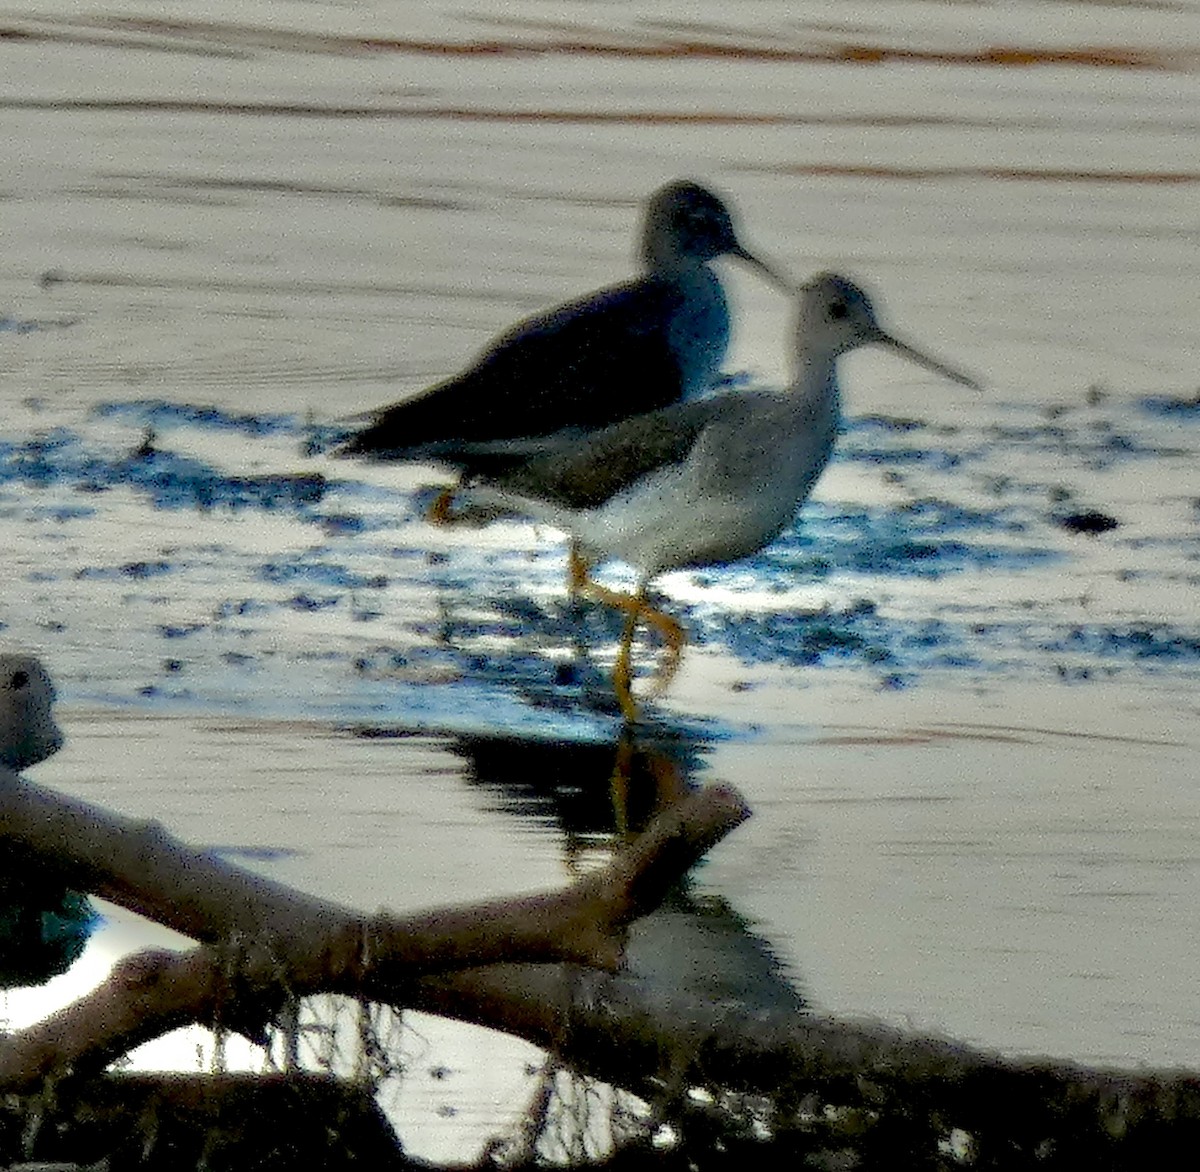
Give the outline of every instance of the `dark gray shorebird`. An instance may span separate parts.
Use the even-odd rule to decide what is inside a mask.
[[[633,415],[658,409],[707,390],[715,379],[728,344],[730,324],[726,297],[710,262],[724,255],[741,259],[790,292],[793,287],[739,243],[730,211],[717,195],[696,183],[678,180],[660,189],[649,200],[641,240],[643,275],[523,321],[501,336],[466,371],[416,396],[378,411],[372,422],[348,440],[337,453],[386,460],[440,460],[446,448],[460,449],[463,444],[599,429]],[[445,519],[450,495],[444,493],[432,519]]]
[[[583,593],[624,610],[627,618],[613,676],[622,713],[632,721],[638,712],[632,697],[631,645],[638,621],[644,620],[661,632],[668,647],[660,680],[664,686],[673,672],[686,637],[679,621],[647,604],[649,581],[667,571],[725,564],[753,555],[786,529],[829,461],[840,427],[841,409],[836,367],[838,357],[862,345],[882,345],[949,379],[978,390],[975,381],[901,341],[882,329],[867,295],[846,277],[824,272],[800,289],[793,383],[785,390],[730,393],[662,408],[585,436],[566,434],[541,440],[464,446],[458,453],[442,452],[469,479],[462,492],[482,503],[519,511],[570,533],[589,565],[616,558],[637,569],[640,587],[629,595],[605,589],[584,576],[578,584]]]

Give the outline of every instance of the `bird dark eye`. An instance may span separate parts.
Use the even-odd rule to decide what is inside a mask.
[[[848,315],[849,311],[848,305],[842,301],[833,301],[828,308],[828,315],[830,319],[836,321],[845,319]]]
[[[23,670],[19,670],[14,672],[10,680],[10,687],[14,690],[19,690],[25,688],[29,682],[29,676],[27,672]]]

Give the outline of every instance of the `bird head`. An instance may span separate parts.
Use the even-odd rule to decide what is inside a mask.
[[[36,657],[23,654],[0,654],[0,765],[19,771],[50,756],[62,746],[63,737],[52,715],[52,706],[55,696],[54,687],[47,672]]]
[[[664,186],[652,196],[648,206],[643,232],[643,258],[651,268],[673,270],[692,264],[702,264],[723,256],[732,256],[750,265],[771,281],[791,293],[794,287],[765,262],[747,250],[739,241],[730,210],[716,194],[693,181],[677,181]]]
[[[935,359],[891,334],[879,324],[874,307],[865,292],[846,277],[827,272],[817,275],[800,289],[797,335],[799,347],[808,354],[823,354],[833,358],[864,345],[879,345],[951,380],[976,390],[981,388],[975,380]]]

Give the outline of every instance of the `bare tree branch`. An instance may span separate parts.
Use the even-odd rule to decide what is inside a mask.
[[[953,1128],[966,1129],[979,1151],[1018,1161],[1048,1153],[1143,1156],[1164,1138],[1200,1129],[1200,1078],[1185,1072],[1094,1070],[1064,1061],[1008,1058],[940,1038],[916,1037],[881,1025],[807,1016],[765,1017],[681,998],[664,1003],[661,988],[648,998],[635,977],[607,972],[618,964],[625,925],[654,906],[671,882],[747,814],[735,792],[713,788],[669,810],[604,868],[562,891],[406,917],[370,916],[272,884],[179,844],[157,826],[120,819],[48,793],[0,770],[0,840],[24,845],[80,888],[91,889],[207,941],[188,953],[147,953],[124,961],[100,989],[38,1025],[0,1039],[0,1090],[28,1090],[70,1074],[86,1075],[142,1041],[190,1020],[251,1028],[287,993],[345,992],[504,1030],[543,1046],[579,1071],[635,1091],[654,1103],[664,1118],[687,1118],[698,1110],[687,1089],[706,1085],[729,1108],[729,1095],[759,1096],[777,1133],[802,1133],[804,1143],[876,1151],[885,1167],[899,1135],[928,1152]]]
[[[1150,1154],[1194,1136],[1200,1127],[1200,1075],[1186,1071],[1098,1069],[1059,1059],[1002,1056],[947,1038],[914,1035],[876,1022],[787,1014],[761,1015],[681,998],[664,1007],[661,990],[646,998],[636,978],[562,966],[513,966],[427,977],[412,991],[411,1006],[510,1032],[549,1049],[580,1072],[633,1091],[659,1107],[662,1117],[677,1119],[695,1111],[687,1092],[699,1086],[726,1100],[731,1093],[753,1096],[770,1111],[769,1127],[776,1133],[800,1129],[815,1143],[822,1134],[837,1143],[880,1146],[880,1167],[894,1166],[888,1151],[900,1132],[924,1137],[927,1153],[954,1128],[970,1133],[978,1149],[1003,1167],[1027,1167],[1052,1151],[1063,1158],[1080,1157],[1073,1166],[1155,1166]]]
[[[733,789],[714,786],[671,807],[606,867],[560,891],[405,916],[367,915],[246,873],[214,856],[187,848],[156,824],[124,818],[33,785],[0,767],[0,836],[36,853],[70,885],[93,892],[207,943],[189,953],[148,953],[123,963],[104,986],[40,1024],[6,1037],[0,1045],[0,1089],[23,1089],[58,1071],[98,1068],[132,1046],[188,1021],[217,1022],[252,1033],[286,995],[339,992],[402,1005],[418,977],[502,961],[563,962],[613,969],[620,963],[626,925],[652,907],[706,850],[748,816],[748,809]]]

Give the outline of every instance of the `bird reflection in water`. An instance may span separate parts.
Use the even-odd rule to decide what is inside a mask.
[[[465,762],[467,783],[489,791],[499,812],[558,826],[563,832],[567,869],[576,876],[607,857],[624,836],[634,834],[691,789],[706,746],[702,738],[686,732],[641,724],[636,738],[628,725],[615,743],[569,743],[526,739],[513,735],[478,735],[455,738],[448,747]],[[786,1018],[806,1007],[799,980],[748,918],[717,893],[700,889],[690,874],[667,897],[660,908],[630,925],[623,970],[609,979],[622,988],[633,989],[646,1008],[667,1007],[680,998]],[[625,775],[622,791],[612,784],[615,773]]]
[[[635,722],[623,717],[603,666],[593,659],[593,646],[612,634],[612,612],[591,608],[581,610],[576,599],[545,608],[530,600],[501,596],[485,600],[495,619],[481,619],[478,611],[461,610],[459,589],[438,593],[437,642],[446,674],[442,679],[453,687],[472,685],[503,688],[522,708],[547,716],[545,729],[530,737],[517,730],[487,732],[455,739],[455,751],[476,763],[482,780],[495,776],[511,779],[516,792],[528,795],[528,778],[539,777],[538,792],[560,804],[564,795],[579,789],[594,804],[596,794],[605,794],[605,818],[588,833],[636,834],[659,812],[689,792],[689,777],[704,746],[703,738],[681,721],[661,719],[649,712]],[[362,659],[361,671],[376,678],[390,678],[394,673],[384,654]],[[562,718],[583,734],[555,739],[549,730]],[[619,720],[615,737],[609,738],[614,716]],[[503,723],[505,716],[493,710],[493,719]]]
[[[607,848],[642,831],[655,816],[688,794],[703,745],[698,739],[676,730],[657,729],[649,736],[643,726],[636,738],[631,727],[626,725],[615,742],[564,742],[527,739],[516,735],[475,735],[456,738],[449,748],[468,762],[468,781],[495,792],[501,811],[556,824],[563,832],[567,867],[577,873],[585,856],[599,847]]]

